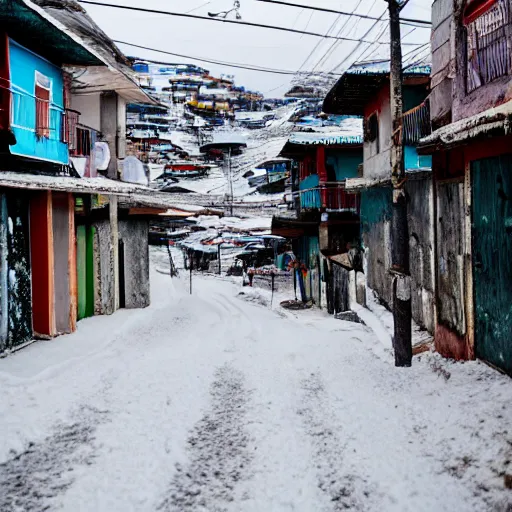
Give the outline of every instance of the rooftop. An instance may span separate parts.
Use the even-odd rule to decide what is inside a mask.
[[[347,70],[326,96],[322,107],[325,113],[349,115],[363,115],[365,106],[390,79],[390,62],[386,60],[357,63]],[[430,81],[431,66],[427,64],[405,67],[403,71],[404,85],[419,85],[426,84]]]

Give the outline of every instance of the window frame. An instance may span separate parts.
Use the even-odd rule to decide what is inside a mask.
[[[52,101],[52,79],[41,72],[35,69],[34,80],[34,96],[36,109],[35,118],[35,132],[37,137],[42,138],[50,138],[50,133],[51,115],[50,113]],[[37,91],[47,91],[48,98],[41,98],[41,93]]]

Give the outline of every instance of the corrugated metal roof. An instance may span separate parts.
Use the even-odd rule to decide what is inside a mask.
[[[362,135],[352,135],[332,133],[325,134],[319,133],[296,133],[288,140],[292,144],[315,145],[331,145],[354,144],[363,144],[363,139]]]
[[[345,74],[358,75],[367,75],[390,74],[390,60],[381,60],[379,61],[375,61],[356,63],[347,70]],[[405,74],[413,74],[430,76],[431,70],[431,65],[426,63],[425,64],[421,64],[409,66],[405,66],[403,70]]]
[[[356,117],[350,117],[342,120],[337,127],[329,127],[329,131],[311,132],[296,132],[291,135],[288,142],[292,144],[311,145],[332,145],[355,144],[363,144],[363,133],[362,118]]]

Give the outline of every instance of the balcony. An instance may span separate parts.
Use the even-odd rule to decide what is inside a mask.
[[[408,111],[403,114],[403,144],[407,146],[416,146],[422,138],[431,134],[430,106],[428,99],[420,105]]]
[[[49,100],[29,93],[13,84],[9,87],[0,84],[0,96],[1,100],[0,113],[2,115],[3,123],[11,129],[17,142],[10,149],[11,153],[17,156],[26,157],[51,164],[68,165],[68,149],[66,136],[67,114],[66,110]]]
[[[345,184],[341,182],[333,182],[331,183],[322,183],[315,187],[294,192],[294,196],[300,196],[300,206],[301,210],[323,210],[327,212],[345,212],[359,215],[360,211],[360,195],[355,193],[350,193],[345,190]]]

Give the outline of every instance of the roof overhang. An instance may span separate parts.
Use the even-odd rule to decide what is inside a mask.
[[[37,191],[46,190],[79,194],[99,194],[123,197],[133,204],[139,204],[144,206],[164,209],[173,208],[188,209],[186,204],[181,205],[170,195],[147,187],[130,183],[102,178],[77,178],[60,176],[37,175],[5,171],[0,171],[0,187]]]
[[[7,27],[8,35],[20,44],[30,49],[37,49],[38,53],[49,60],[59,64],[66,63],[85,66],[103,64],[103,61],[97,52],[87,47],[80,38],[69,30],[61,23],[50,16],[40,7],[28,0],[0,0],[0,22]]]
[[[419,154],[430,154],[439,150],[444,150],[466,144],[472,140],[483,139],[508,135],[512,134],[512,101],[496,107],[489,109],[477,115],[452,123],[437,130],[427,137],[422,139],[418,147]]]
[[[150,96],[126,75],[121,71],[112,67],[100,66],[90,66],[86,68],[80,67],[66,66],[65,70],[73,76],[73,84],[72,88],[73,94],[89,94],[107,91],[115,91],[129,103],[148,104],[156,106],[161,106],[158,101]]]
[[[390,80],[390,76],[389,72],[381,73],[353,73],[347,72],[340,79],[327,95],[323,103],[323,112],[330,114],[363,116],[365,107]],[[403,85],[425,85],[429,83],[430,78],[430,74],[410,73],[404,72],[403,79]]]

